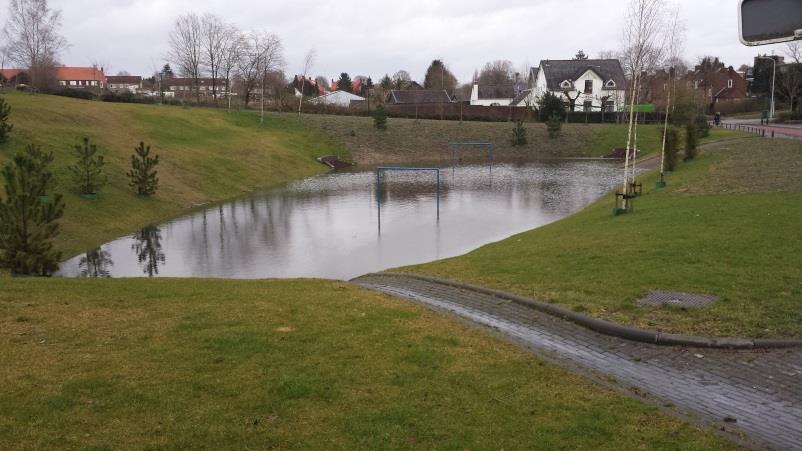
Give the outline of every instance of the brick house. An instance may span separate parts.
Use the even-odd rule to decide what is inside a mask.
[[[127,76],[106,76],[107,90],[117,93],[129,92],[133,94],[139,93],[143,88],[143,80],[141,76]]]
[[[211,97],[213,94],[213,78],[201,78],[197,80],[198,85],[196,91],[195,79],[191,78],[164,78],[163,83],[165,91],[174,93],[175,97],[195,97],[197,93],[202,97]],[[219,97],[224,97],[227,95],[226,86],[226,81],[223,79],[218,79],[215,84],[217,95]]]
[[[54,74],[59,87],[65,87],[73,89],[82,89],[101,90],[106,88],[106,77],[102,68],[92,67],[73,67],[59,66],[55,68]]]
[[[685,78],[686,85],[690,88],[701,90],[707,104],[713,106],[719,102],[726,102],[742,100],[748,98],[748,84],[745,78],[731,66],[717,69],[717,70],[705,72],[700,70],[698,66],[695,70],[689,72]]]

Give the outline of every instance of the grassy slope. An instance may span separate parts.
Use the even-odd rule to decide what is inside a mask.
[[[65,193],[67,207],[58,246],[68,254],[74,254],[148,224],[162,221],[184,212],[198,204],[226,199],[263,187],[274,185],[322,172],[325,168],[313,159],[324,154],[348,154],[345,150],[319,133],[310,132],[289,116],[270,115],[264,126],[260,126],[255,115],[214,110],[91,102],[50,96],[9,93],[6,97],[11,105],[14,128],[11,141],[0,146],[0,165],[31,141],[56,154],[57,191]],[[85,137],[90,138],[106,157],[110,185],[102,191],[99,200],[93,202],[80,199],[66,169],[73,162],[72,148]],[[159,171],[161,189],[153,199],[143,200],[133,195],[125,176],[134,147],[143,140],[161,156]]]
[[[442,276],[499,288],[561,304],[606,319],[658,330],[705,335],[802,338],[802,270],[799,265],[802,243],[798,225],[802,222],[802,142],[749,139],[716,144],[691,163],[680,163],[680,171],[670,176],[668,190],[654,191],[654,176],[645,180],[646,195],[636,202],[636,214],[615,218],[610,214],[615,200],[610,196],[573,217],[480,249],[465,256],[406,269],[415,272]],[[686,311],[672,308],[640,308],[635,301],[652,289],[711,293],[722,297],[711,309]]]
[[[561,137],[549,140],[545,125],[541,123],[526,123],[528,145],[515,149],[510,143],[512,124],[505,122],[465,122],[390,118],[388,122],[388,130],[384,132],[374,130],[372,118],[323,115],[305,115],[304,121],[327,134],[350,149],[356,161],[361,164],[389,164],[428,161],[447,163],[451,157],[449,143],[457,141],[489,141],[494,143],[495,158],[500,161],[519,160],[530,160],[559,157],[603,157],[616,148],[626,147],[628,129],[626,125],[570,124],[564,125]],[[645,155],[657,153],[661,148],[661,128],[656,125],[640,126],[639,145]],[[486,157],[485,149],[461,150],[460,157],[468,160],[483,161]],[[745,134],[728,130],[714,130],[707,141],[730,137],[749,136]]]
[[[310,281],[94,280],[9,280],[0,297],[0,449],[92,448],[149,449],[532,449],[732,449],[732,445],[711,434],[533,358],[522,350],[423,308],[336,282]]]
[[[628,125],[609,125],[608,126],[596,128],[592,139],[585,148],[584,155],[594,157],[601,157],[609,154],[612,149],[626,147],[628,131]],[[660,153],[662,148],[662,125],[641,125],[638,129],[638,147],[641,151],[643,157]],[[750,134],[724,129],[712,128],[709,136],[700,140],[702,144],[724,139],[754,136]]]

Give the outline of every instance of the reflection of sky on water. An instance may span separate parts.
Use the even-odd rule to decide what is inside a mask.
[[[493,168],[474,166],[443,170],[439,222],[436,211],[435,178],[431,173],[388,173],[383,176],[380,223],[375,172],[340,173],[313,178],[208,209],[109,243],[96,250],[65,262],[60,270],[62,276],[164,277],[280,278],[305,277],[349,279],[366,273],[460,255],[480,246],[555,221],[579,210],[615,187],[620,171],[616,166],[595,162],[573,162],[556,164],[501,165]]]

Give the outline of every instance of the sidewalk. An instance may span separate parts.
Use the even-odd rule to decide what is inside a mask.
[[[735,433],[730,437],[736,440],[739,432],[748,435],[747,446],[765,446],[780,449],[802,449],[802,349],[738,351],[659,346],[633,342],[600,334],[567,321],[539,312],[520,304],[475,291],[405,276],[376,274],[359,278],[353,282],[369,289],[404,298],[459,317],[489,328],[521,344],[541,356],[602,381],[612,381],[619,389],[665,407],[672,407],[718,429]]]

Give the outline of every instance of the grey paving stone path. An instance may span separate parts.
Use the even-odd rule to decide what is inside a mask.
[[[370,275],[353,281],[363,287],[410,300],[467,319],[480,325],[489,327],[557,363],[596,377],[611,378],[621,388],[658,404],[675,408],[678,412],[737,435],[747,434],[747,445],[783,450],[802,450],[802,349],[792,349],[765,351],[732,351],[659,346],[632,342],[603,335],[515,303],[472,291],[405,277]]]

